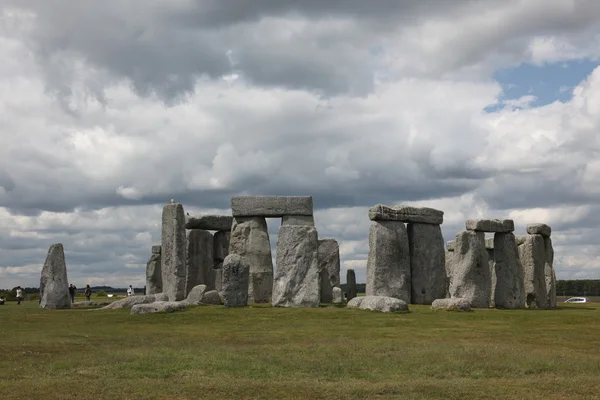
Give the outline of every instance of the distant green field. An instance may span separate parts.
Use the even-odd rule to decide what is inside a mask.
[[[468,313],[434,312],[427,306],[410,306],[411,313],[394,315],[332,307],[313,309],[283,309],[264,306],[230,310],[219,306],[196,307],[172,314],[152,315],[130,315],[128,310],[101,311],[76,309],[61,311],[40,310],[35,302],[29,301],[19,306],[12,302],[0,307],[0,399],[239,399],[600,399],[600,308],[595,304],[562,304],[558,310],[478,310]]]

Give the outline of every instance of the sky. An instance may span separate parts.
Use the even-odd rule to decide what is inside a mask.
[[[600,279],[600,2],[593,0],[419,0],[303,0],[107,0],[100,2],[1,0],[0,9],[0,288],[39,285],[40,272],[51,243],[64,244],[69,280],[78,285],[143,286],[152,244],[160,243],[162,206],[175,198],[190,214],[207,213],[230,214],[231,195],[312,195],[319,238],[336,238],[340,244],[343,283],[346,269],[354,268],[359,282],[365,281],[369,225],[368,208],[376,204],[424,206],[444,210],[443,235],[449,241],[473,218],[512,218],[518,234],[524,234],[527,223],[540,222],[550,224],[556,254],[554,264],[559,279]],[[268,220],[272,247],[276,243],[278,220]]]

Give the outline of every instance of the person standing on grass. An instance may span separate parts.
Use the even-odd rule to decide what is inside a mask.
[[[90,285],[89,284],[85,286],[87,287],[86,288],[84,294],[86,298],[86,301],[90,301],[90,299],[92,292]]]
[[[20,304],[23,299],[23,292],[20,286],[19,285],[16,289],[17,304],[20,305]]]
[[[133,290],[132,285],[129,285],[129,288],[127,290],[127,295],[129,296],[133,296],[134,294],[134,288]]]
[[[72,303],[74,303],[75,295],[76,291],[76,287],[72,284],[70,284],[69,288],[69,292],[71,299]]]

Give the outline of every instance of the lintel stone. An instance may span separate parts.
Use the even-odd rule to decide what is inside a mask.
[[[527,233],[530,234],[539,234],[545,237],[550,237],[551,235],[551,227],[545,224],[541,223],[536,223],[532,224],[528,224],[526,228]]]
[[[233,220],[233,216],[221,215],[202,215],[198,216],[186,216],[186,222],[185,229],[199,229],[215,231],[231,231]]]
[[[498,233],[506,233],[514,231],[514,221],[509,219],[500,220],[498,219],[482,219],[478,220],[466,220],[466,230],[485,232]]]
[[[231,200],[232,215],[235,217],[249,216],[253,216],[269,218],[280,217],[294,215],[298,215],[313,216],[313,207],[312,196],[233,196]]]
[[[378,204],[369,209],[369,218],[373,221],[397,221],[409,223],[419,223],[436,224],[438,225],[443,223],[443,211],[425,207],[415,207],[399,205],[395,206],[389,206]]]

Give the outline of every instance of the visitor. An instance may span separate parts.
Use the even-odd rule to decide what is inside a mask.
[[[127,290],[127,295],[129,296],[133,296],[134,294],[134,288],[133,290],[132,285],[129,285],[129,288]]]
[[[72,303],[74,303],[75,296],[76,290],[76,289],[75,285],[71,284],[70,284],[69,288],[69,292],[71,299]]]
[[[86,288],[84,293],[86,300],[86,301],[90,301],[90,299],[92,292],[90,285],[89,284],[85,286],[87,287]]]
[[[5,303],[5,299],[4,297],[0,297],[0,305],[4,305]]]
[[[20,305],[21,301],[23,301],[23,291],[19,285],[16,289],[17,304]]]

